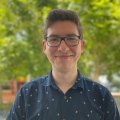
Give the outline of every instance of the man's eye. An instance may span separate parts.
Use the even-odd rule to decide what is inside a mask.
[[[75,40],[77,39],[73,37],[69,37],[66,39],[71,40]]]
[[[50,38],[48,41],[52,43],[58,42],[60,40],[57,38]]]
[[[53,40],[53,42],[58,40],[58,38],[49,38],[49,42],[50,40],[52,42]]]

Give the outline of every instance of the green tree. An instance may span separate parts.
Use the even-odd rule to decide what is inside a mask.
[[[86,44],[87,49],[86,50],[88,51],[85,51],[85,55],[87,55],[88,60],[85,59],[86,56],[82,58],[85,63],[86,66],[88,63],[88,68],[87,73],[89,69],[89,71],[91,71],[94,76],[94,79],[98,80],[99,75],[105,74],[108,75],[108,79],[116,85],[120,87],[120,82],[115,82],[113,75],[115,74],[118,76],[120,76],[120,53],[119,55],[120,48],[119,43],[120,45],[120,29],[119,31],[120,25],[120,3],[117,1],[111,2],[113,1],[107,0],[102,0],[98,1],[92,0],[91,1],[87,0],[86,1],[80,0],[82,1],[77,1],[71,2],[69,9],[73,9],[76,11],[78,11],[78,13],[81,17],[82,22],[83,24],[84,36]]]
[[[93,74],[95,80],[97,80],[99,75],[106,74],[111,82],[120,87],[120,84],[111,77],[116,74],[116,75],[120,76],[120,57],[119,53],[120,49],[119,45],[120,43],[120,29],[119,31],[120,25],[120,5],[119,1],[103,0],[90,0],[92,1],[86,0],[46,0],[47,1],[41,0],[36,1],[26,0],[2,0],[0,3],[0,62],[0,79],[1,83],[5,80],[15,79],[19,75],[25,76],[30,73],[32,77],[36,77],[47,73],[50,69],[50,65],[42,52],[41,43],[43,37],[42,33],[44,20],[46,16],[49,11],[55,8],[61,8],[73,10],[77,12],[80,16],[83,27],[84,36],[85,42],[85,49],[84,53],[79,62],[79,68],[85,75],[89,75]]]

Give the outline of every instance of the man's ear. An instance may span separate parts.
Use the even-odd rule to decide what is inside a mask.
[[[46,54],[46,40],[43,40],[42,43],[42,49],[44,54]]]

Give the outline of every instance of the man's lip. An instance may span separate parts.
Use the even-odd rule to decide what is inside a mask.
[[[70,57],[74,55],[72,55],[57,55],[54,57]]]

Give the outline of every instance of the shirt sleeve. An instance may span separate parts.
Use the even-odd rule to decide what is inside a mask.
[[[104,112],[105,116],[104,120],[120,120],[120,117],[118,109],[115,101],[113,97],[109,91],[107,91],[105,97],[104,105],[104,109],[105,111]]]
[[[21,89],[18,93],[14,102],[10,110],[7,115],[7,119],[5,120],[25,120],[26,117],[25,112],[26,114],[25,109],[25,102],[24,91]]]

